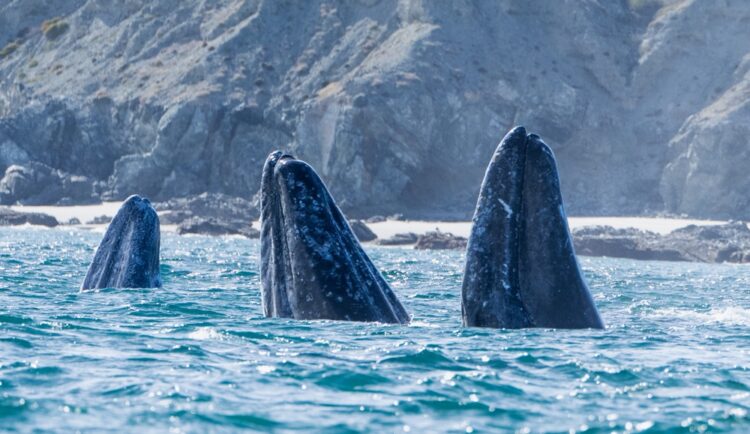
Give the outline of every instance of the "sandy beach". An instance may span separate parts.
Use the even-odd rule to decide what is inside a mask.
[[[698,225],[713,225],[725,223],[726,221],[649,217],[569,217],[569,223],[571,230],[580,227],[598,225],[607,225],[616,228],[633,228],[655,232],[661,234],[666,234],[676,229],[693,224]],[[54,216],[61,223],[65,223],[76,217],[86,229],[101,229],[107,225],[87,225],[86,223],[99,216],[114,216],[122,202],[105,202],[100,204],[73,206],[10,206],[11,209],[21,212],[39,212]],[[468,237],[471,227],[471,222],[458,222],[394,220],[389,220],[381,222],[367,224],[379,238],[388,238],[398,233],[412,232],[420,234],[436,230],[452,233],[458,236]],[[162,225],[162,231],[171,232],[175,231],[176,226],[170,225]],[[252,226],[259,228],[259,222],[255,221]]]

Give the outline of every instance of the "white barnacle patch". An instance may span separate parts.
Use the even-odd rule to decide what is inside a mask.
[[[513,212],[511,208],[505,201],[500,198],[498,198],[498,201],[501,205],[506,213],[506,217],[509,218],[512,216]]]

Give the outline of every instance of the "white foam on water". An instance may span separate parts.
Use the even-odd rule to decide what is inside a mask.
[[[415,327],[434,328],[438,328],[441,326],[440,325],[423,321],[412,321],[407,325],[410,327]]]
[[[272,372],[276,370],[276,368],[272,366],[268,365],[260,365],[256,367],[257,371],[262,374],[267,374]]]
[[[750,326],[750,309],[732,306],[727,307],[713,308],[711,310],[703,312],[686,309],[668,308],[655,310],[652,315],[658,318],[667,318],[688,321],[692,323],[709,324],[718,324]]]
[[[224,336],[215,329],[211,327],[200,327],[188,334],[188,338],[196,340],[221,340]]]

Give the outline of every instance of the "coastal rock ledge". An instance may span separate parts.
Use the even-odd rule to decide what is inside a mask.
[[[49,227],[56,227],[59,223],[55,217],[41,213],[36,213],[18,212],[5,207],[0,206],[0,226],[12,226],[28,224],[33,225],[37,225]]]
[[[712,226],[702,226],[692,225],[675,230],[665,235],[630,228],[624,229],[617,229],[607,226],[586,227],[573,231],[573,236],[576,253],[583,256],[600,256],[646,260],[681,261],[716,263],[750,263],[750,230],[745,223],[733,222],[727,224]]]

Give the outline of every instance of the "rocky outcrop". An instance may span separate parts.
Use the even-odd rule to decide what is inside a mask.
[[[68,175],[89,178],[95,198],[120,200],[137,191],[159,201],[210,191],[250,200],[258,189],[262,163],[270,150],[284,147],[314,165],[347,215],[356,218],[402,212],[409,218],[469,218],[486,163],[502,134],[512,125],[524,124],[544,136],[557,155],[566,207],[570,214],[635,214],[662,210],[712,217],[750,218],[744,169],[748,164],[747,106],[750,3],[740,0],[716,2],[687,0],[521,2],[508,0],[449,3],[408,0],[306,1],[289,4],[275,0],[157,1],[139,0],[115,5],[99,0],[60,0],[53,8],[38,0],[9,0],[0,5],[0,172],[13,165],[42,164]],[[69,196],[72,202],[86,201],[84,196]]]
[[[55,217],[41,213],[37,213],[17,212],[5,207],[0,207],[0,226],[21,225],[27,224],[34,225],[38,225],[50,227],[54,227],[59,224]]]
[[[682,93],[683,97],[666,104],[661,110],[677,111],[680,128],[669,140],[668,162],[662,174],[660,189],[667,210],[699,217],[750,219],[750,179],[746,175],[750,160],[750,48],[745,42],[750,38],[750,4],[740,1],[728,1],[717,7],[709,2],[686,1],[662,13],[649,28],[642,46],[647,49],[643,57],[648,62],[650,74],[643,80],[653,80],[658,76],[662,78],[657,82],[672,94]],[[690,42],[676,35],[691,35]],[[668,61],[671,68],[660,68]],[[701,32],[695,32],[696,25],[701,27]]]
[[[113,217],[105,215],[95,216],[92,220],[86,222],[86,224],[91,225],[99,225],[108,224],[112,221]]]
[[[259,231],[252,227],[252,221],[259,217],[258,209],[251,201],[241,198],[218,193],[204,193],[195,196],[178,198],[155,204],[162,224],[178,225],[177,230],[178,234],[230,235],[240,235],[250,238],[259,238]]]
[[[725,225],[711,226],[699,226],[693,225],[676,230],[666,235],[634,229],[616,229],[606,226],[588,227],[573,231],[574,244],[577,254],[585,256],[600,256],[646,260],[683,261],[719,263],[723,262],[740,263],[750,262],[750,231],[745,223],[730,223]]]
[[[377,240],[376,244],[380,245],[389,246],[405,245],[416,244],[418,240],[418,235],[412,232],[407,233],[400,233],[396,234],[391,237]]]
[[[357,238],[360,242],[368,242],[377,239],[377,235],[361,220],[349,220],[349,224],[352,230]]]
[[[229,235],[241,235],[250,238],[259,238],[260,234],[257,229],[252,228],[252,222],[248,221],[226,220],[220,220],[215,218],[193,217],[180,223],[177,228],[177,233],[181,235],[186,234],[196,234],[216,236]]]
[[[674,156],[664,170],[660,187],[667,209],[674,212],[704,218],[750,218],[750,179],[747,175],[750,162],[750,60],[747,56],[743,80],[720,96],[709,107],[690,117],[669,145]]]
[[[197,217],[202,218],[212,218],[216,220],[248,222],[258,219],[259,215],[258,208],[251,201],[241,198],[218,193],[203,193],[196,196],[179,198],[156,204],[156,208],[159,213],[161,221],[165,224],[180,224],[186,221]]]
[[[463,237],[457,236],[447,232],[433,231],[419,236],[415,245],[414,248],[418,250],[435,250],[458,249],[465,249],[467,244],[467,239]]]
[[[30,205],[65,205],[87,203],[92,203],[97,201],[94,195],[94,184],[90,179],[84,176],[75,176],[51,168],[41,163],[29,162],[25,166],[13,165],[7,168],[4,176],[0,181],[0,204],[9,205],[17,204]]]

